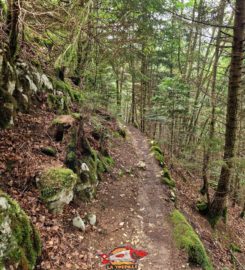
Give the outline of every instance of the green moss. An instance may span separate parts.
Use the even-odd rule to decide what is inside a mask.
[[[154,144],[151,148],[151,152],[157,152],[162,155],[163,155],[163,153],[159,146],[155,145]]]
[[[79,90],[74,88],[70,83],[59,80],[55,78],[54,80],[53,78],[53,84],[55,89],[62,92],[65,95],[70,97],[73,102],[78,102],[76,103],[82,104],[84,102],[84,98],[83,93]]]
[[[163,173],[162,174],[164,178],[172,179],[171,178],[171,176],[168,169],[166,167],[163,169]]]
[[[48,97],[47,102],[50,109],[54,109],[56,112],[60,114],[65,113],[69,113],[69,111],[70,101],[68,97],[64,95],[64,96],[55,95],[51,94],[48,94]]]
[[[164,166],[164,157],[163,153],[160,148],[159,146],[154,144],[151,148],[151,154],[152,152],[155,158],[159,163],[162,166]]]
[[[29,270],[33,269],[36,263],[37,259],[41,254],[41,243],[40,238],[38,233],[31,223],[28,217],[25,213],[19,206],[17,203],[4,193],[0,190],[0,198],[5,198],[8,203],[7,209],[0,208],[0,227],[4,219],[4,218],[8,217],[10,223],[11,233],[7,243],[7,249],[0,261],[0,265],[10,265],[19,264],[19,269],[24,269]]]
[[[199,201],[196,203],[196,207],[198,211],[202,214],[207,214],[209,209],[208,210],[208,206],[207,202],[203,201]]]
[[[0,0],[0,10],[1,8],[3,10],[3,14],[6,15],[7,13],[8,8],[5,0]]]
[[[71,114],[74,119],[79,120],[81,119],[81,114],[79,113],[73,113]]]
[[[212,270],[213,268],[212,264],[201,241],[199,237],[183,215],[178,210],[174,210],[172,214],[171,215],[171,220],[174,226],[174,237],[176,242],[179,247],[183,249],[188,253],[190,263],[191,262],[199,265],[205,270]]]
[[[170,188],[174,188],[176,186],[175,182],[172,178],[170,174],[168,169],[165,167],[163,170],[162,174],[162,178],[161,179],[162,183],[166,185]]]
[[[174,188],[176,186],[174,180],[164,177],[162,179],[162,183],[169,187],[170,188]]]
[[[72,170],[74,171],[72,172],[76,172],[77,160],[76,153],[73,151],[71,151],[67,153],[65,163],[68,168]]]
[[[111,167],[114,165],[114,161],[112,157],[108,156],[99,156],[98,169],[98,173],[100,173],[109,172]]]
[[[233,253],[234,252],[242,253],[241,248],[237,245],[235,243],[231,243],[230,245],[230,249]]]
[[[55,149],[51,147],[43,147],[41,150],[41,152],[45,154],[46,155],[50,156],[55,157],[57,153],[56,149]]]
[[[69,169],[61,168],[49,168],[48,170],[44,171],[42,175],[39,183],[39,187],[41,192],[41,198],[45,201],[52,201],[56,194],[60,192],[65,188],[69,188],[73,186],[77,181],[77,175],[73,173],[73,171]]]
[[[1,89],[0,90],[0,116],[1,114],[0,121],[0,128],[6,128],[10,125],[11,121],[11,120],[14,116],[14,113],[17,105],[15,99],[7,92]]]

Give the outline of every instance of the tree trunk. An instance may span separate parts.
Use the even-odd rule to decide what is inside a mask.
[[[210,124],[209,129],[209,135],[207,149],[204,150],[204,156],[202,173],[203,181],[202,194],[207,196],[208,207],[209,206],[210,207],[209,185],[208,176],[209,166],[212,150],[213,141],[215,137],[216,114],[216,81],[218,68],[218,64],[220,52],[221,38],[221,29],[219,29],[218,32],[216,39],[215,57],[214,61],[213,70],[212,83],[211,98],[212,108]],[[223,0],[221,0],[220,4],[219,13],[219,25],[223,24],[224,13],[226,4]]]
[[[3,58],[0,77],[0,113],[1,117],[0,122],[0,128],[6,128],[13,121],[13,117],[15,112],[15,100],[9,92],[8,93],[9,82],[12,78],[16,80],[15,68],[14,65],[17,52],[18,44],[18,36],[19,32],[18,27],[19,15],[20,11],[19,6],[19,0],[8,0],[7,2],[8,6],[8,10],[6,24],[6,33],[8,36],[8,40],[6,49],[3,53]]]
[[[236,6],[235,8],[236,12],[235,17],[233,43],[231,64],[230,71],[229,85],[228,94],[227,111],[226,126],[226,131],[224,153],[224,164],[222,167],[219,181],[217,190],[214,196],[210,209],[210,219],[213,225],[217,222],[218,218],[223,215],[226,209],[227,205],[227,197],[229,192],[229,188],[231,175],[231,171],[233,166],[232,159],[234,158],[235,148],[237,129],[237,124],[239,101],[239,92],[241,85],[242,74],[243,54],[243,48],[245,28],[245,0],[236,0]]]

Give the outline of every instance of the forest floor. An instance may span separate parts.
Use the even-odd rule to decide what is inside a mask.
[[[94,270],[105,269],[97,255],[101,253],[107,253],[122,244],[130,243],[138,249],[142,249],[150,253],[141,262],[139,269],[145,270],[200,269],[188,264],[186,255],[175,247],[169,217],[174,208],[174,204],[169,198],[169,190],[160,183],[160,177],[161,169],[150,153],[149,140],[135,128],[129,127],[127,139],[116,137],[111,138],[110,153],[115,161],[115,166],[110,172],[104,175],[99,187],[96,199],[89,203],[78,204],[73,203],[66,207],[63,213],[55,216],[49,213],[40,200],[35,185],[35,178],[41,170],[50,165],[60,165],[64,163],[66,142],[56,143],[48,135],[48,127],[55,116],[53,113],[38,109],[29,114],[18,114],[15,127],[0,132],[0,187],[18,201],[29,215],[41,234],[43,246],[43,253],[37,269],[65,270],[70,269],[89,269]],[[181,177],[179,171],[183,169],[177,167],[172,170],[173,177],[177,179],[178,205],[184,212],[201,237],[217,269],[221,269],[225,265],[229,265],[229,255],[219,240],[220,236],[215,236],[215,242],[212,231],[206,220],[193,209],[196,194],[192,191],[197,187],[183,181],[183,172]],[[87,227],[85,234],[72,226],[72,219],[78,214],[83,217],[88,213],[94,213],[98,219],[95,227]],[[39,150],[45,146],[51,146],[57,149],[57,157],[49,157],[42,154]],[[232,224],[236,226],[237,234],[244,235],[245,228],[240,224],[231,223],[227,230],[231,230]],[[146,165],[139,167],[140,162]],[[234,240],[238,241],[235,235]]]

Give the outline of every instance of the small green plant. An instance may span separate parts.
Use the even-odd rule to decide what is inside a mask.
[[[180,248],[185,250],[188,254],[189,258],[189,261],[196,264],[201,266],[203,270],[212,270],[213,268],[212,264],[200,239],[190,224],[189,224],[184,215],[177,210],[176,211],[175,209],[171,215],[171,220],[174,226],[174,237],[177,244]]]
[[[231,243],[230,245],[230,249],[232,252],[236,252],[241,253],[242,252],[240,247],[236,244],[235,243]]]

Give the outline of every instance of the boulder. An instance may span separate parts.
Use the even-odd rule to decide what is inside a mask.
[[[41,244],[39,235],[28,217],[25,213],[20,207],[18,203],[12,199],[10,197],[0,190],[0,269],[22,269],[29,270],[34,269],[38,258],[41,254]]]
[[[37,183],[40,193],[41,198],[47,206],[50,211],[54,213],[58,213],[62,212],[65,205],[69,204],[72,200],[74,195],[73,191],[75,186],[77,182],[77,176],[72,170],[63,168],[49,168],[42,173],[40,179],[38,179]]]
[[[67,130],[74,126],[77,120],[71,115],[60,115],[53,120],[51,126],[49,127],[48,134],[52,137],[57,141],[62,141],[64,136],[65,130]]]

